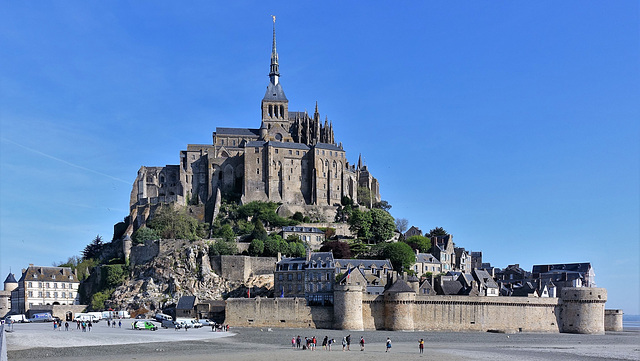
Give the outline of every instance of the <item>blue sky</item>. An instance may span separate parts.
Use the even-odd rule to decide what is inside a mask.
[[[115,2],[34,1],[2,3],[0,22],[0,277],[33,263],[45,266],[77,254],[98,234],[110,241],[114,225],[127,215],[131,187],[139,167],[178,164],[179,152],[189,144],[209,144],[215,127],[260,127],[259,107],[268,81],[272,15],[276,14],[281,80],[292,110],[313,110],[316,100],[321,114],[333,121],[336,140],[343,143],[351,163],[361,155],[381,184],[382,197],[392,205],[391,213],[426,231],[440,225],[453,234],[456,245],[483,252],[485,260],[500,268],[515,263],[530,271],[533,264],[592,262],[598,286],[609,289],[607,308],[623,308],[627,314],[639,314],[640,108],[640,9],[637,1],[439,2],[243,2],[193,1],[187,5],[162,1]]]

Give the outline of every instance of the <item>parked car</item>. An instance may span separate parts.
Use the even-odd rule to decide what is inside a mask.
[[[199,320],[193,319],[192,318],[191,323],[193,328],[199,328],[203,327],[203,324],[198,321]]]
[[[201,320],[197,320],[204,326],[211,326],[216,324],[215,322],[209,319],[203,319]]]
[[[155,331],[159,328],[155,324],[149,321],[135,321],[133,325],[133,328],[137,330],[150,330]]]
[[[169,328],[180,329],[182,328],[182,324],[178,322],[171,320],[163,320],[161,326],[164,328]]]
[[[193,326],[189,320],[190,319],[176,319],[175,323],[179,324],[181,328],[186,328],[184,329],[192,328],[192,326]]]

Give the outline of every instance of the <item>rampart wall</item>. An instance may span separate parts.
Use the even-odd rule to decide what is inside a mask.
[[[417,296],[413,293],[386,295],[373,295],[363,294],[359,297],[344,285],[344,290],[336,288],[334,307],[309,307],[303,298],[254,299],[227,299],[226,315],[228,323],[240,326],[281,327],[308,327],[346,329],[369,329],[451,331],[455,332],[468,331],[530,332],[564,332],[593,334],[604,333],[604,304],[606,300],[606,290],[599,288],[569,288],[563,294],[564,298],[502,297],[446,296]],[[359,301],[361,306],[352,304]]]
[[[311,306],[307,306],[305,298],[262,298],[261,297],[246,299],[228,299],[225,311],[225,323],[238,327],[267,327],[290,328],[332,328],[333,324],[333,307]]]

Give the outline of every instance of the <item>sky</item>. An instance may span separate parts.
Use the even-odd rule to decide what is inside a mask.
[[[626,314],[640,314],[640,5],[636,0],[610,2],[585,1],[487,2],[294,1],[284,2],[55,1],[1,2],[0,16],[0,277],[19,272],[31,263],[46,267],[76,255],[99,234],[108,242],[113,236],[113,225],[128,216],[130,193],[139,167],[179,164],[179,152],[189,144],[211,144],[215,127],[260,127],[260,105],[268,80],[272,34],[272,14],[277,16],[277,44],[282,85],[292,110],[313,112],[317,100],[321,116],[332,120],[336,141],[342,143],[352,164],[361,156],[380,184],[381,197],[392,205],[390,213],[425,231],[444,226],[459,247],[482,252],[484,261],[501,268],[514,263],[529,271],[534,264],[591,262],[598,286],[608,288],[607,308],[623,309]]]

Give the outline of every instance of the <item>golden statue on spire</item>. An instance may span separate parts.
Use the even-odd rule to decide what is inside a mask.
[[[275,15],[271,15],[271,16],[273,19],[274,25],[276,21],[276,16]]]

